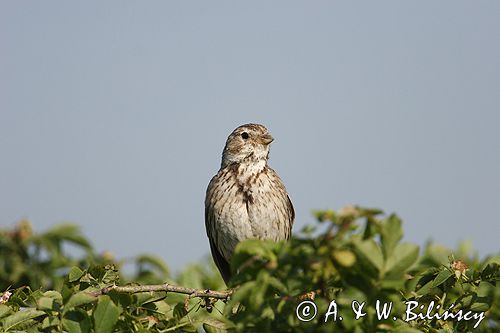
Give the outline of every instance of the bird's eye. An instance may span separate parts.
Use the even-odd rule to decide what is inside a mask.
[[[247,139],[249,138],[249,134],[247,132],[243,132],[242,134],[241,132],[241,137],[246,140]]]

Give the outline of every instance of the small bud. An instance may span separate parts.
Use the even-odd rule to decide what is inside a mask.
[[[315,291],[311,291],[309,292],[299,296],[298,299],[302,301],[305,300],[314,300],[316,296],[317,293]]]
[[[468,267],[463,261],[459,260],[456,260],[452,262],[451,267],[455,272],[455,276],[459,279],[463,276],[465,277],[465,273],[468,268]]]
[[[338,212],[338,217],[341,218],[356,218],[359,214],[359,213],[358,209],[354,206],[348,206],[341,208]]]
[[[0,304],[4,304],[7,303],[9,299],[12,294],[11,292],[7,291],[5,291],[0,297]]]
[[[102,256],[103,260],[107,262],[112,262],[114,260],[114,256],[112,252],[110,251],[104,251],[101,256]]]

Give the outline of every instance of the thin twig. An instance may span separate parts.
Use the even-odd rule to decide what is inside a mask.
[[[178,293],[182,294],[186,294],[191,297],[212,298],[224,300],[227,300],[232,293],[232,290],[222,291],[215,291],[207,289],[204,290],[173,285],[166,283],[167,284],[155,285],[147,285],[113,286],[107,287],[95,292],[90,293],[94,296],[97,296],[109,293],[110,291],[114,291],[122,293],[126,293],[153,292],[157,292],[161,291]]]

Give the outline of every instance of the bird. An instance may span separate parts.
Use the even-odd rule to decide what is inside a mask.
[[[223,150],[221,166],[217,173],[211,180],[207,188],[205,200],[205,225],[213,259],[223,279],[227,286],[231,277],[230,262],[237,244],[245,239],[254,239],[278,241],[289,240],[295,217],[295,213],[293,205],[282,181],[278,175],[268,164],[270,144],[275,140],[264,125],[250,123],[237,127],[228,137]]]

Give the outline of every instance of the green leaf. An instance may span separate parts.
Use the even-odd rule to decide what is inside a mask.
[[[89,276],[90,274],[90,277],[99,281],[104,277],[108,268],[104,267],[107,265],[93,265],[88,268],[86,276]]]
[[[346,267],[350,267],[355,263],[356,259],[355,254],[348,250],[335,250],[332,255],[335,261],[342,266]]]
[[[197,321],[203,323],[203,327],[206,332],[209,333],[221,333],[226,332],[226,324],[224,321],[214,318],[209,317],[205,317]]]
[[[44,292],[42,297],[40,297],[37,301],[37,305],[38,309],[43,310],[51,310],[58,311],[62,303],[62,296],[59,292],[52,290],[51,290]]]
[[[34,301],[37,302],[38,300],[39,299],[44,296],[44,294],[41,289],[37,290],[36,290],[30,293],[29,294],[28,290],[24,291],[27,293],[24,293],[29,299]],[[13,296],[12,294],[11,300],[13,299],[15,294]],[[18,296],[22,297],[21,295]]]
[[[41,310],[56,310],[56,306],[53,298],[47,297],[43,297],[39,299],[37,303],[37,308]]]
[[[484,298],[477,298],[477,301],[473,302],[470,307],[469,310],[475,312],[484,312],[489,310],[492,305],[492,301],[491,298],[486,298],[482,297]]]
[[[81,235],[80,227],[76,225],[68,223],[65,223],[56,225],[49,230],[45,235],[46,237],[51,238],[59,239],[68,241],[78,245],[88,250],[91,250],[91,245],[87,239]]]
[[[156,312],[168,317],[169,314],[172,310],[172,308],[166,301],[162,300],[160,301],[154,302],[155,310]]]
[[[400,290],[404,288],[405,284],[406,281],[400,278],[392,280],[385,277],[385,279],[380,282],[380,285],[382,289],[391,289]]]
[[[57,291],[53,290],[49,290],[43,293],[44,298],[45,297],[49,297],[60,302],[62,302],[62,295]]]
[[[112,302],[109,296],[105,295],[99,297],[98,303],[93,315],[94,319],[95,327],[95,333],[107,333],[112,332],[114,326],[118,319],[121,312],[121,309]]]
[[[235,269],[241,268],[244,265],[250,260],[251,261],[255,258],[260,258],[270,262],[277,261],[276,254],[272,251],[278,247],[277,242],[267,241],[262,240],[251,239],[239,243],[236,248],[233,257],[231,261],[231,267]]]
[[[118,292],[114,290],[110,290],[107,294],[111,299],[114,303],[122,308],[127,308],[132,305],[135,301],[134,297],[131,294]]]
[[[231,314],[231,309],[235,307],[244,300],[248,299],[253,292],[254,290],[258,289],[256,282],[257,281],[249,281],[239,286],[231,297],[227,305],[224,309],[224,313],[227,315]]]
[[[12,313],[12,309],[8,306],[4,304],[0,304],[0,318],[2,318]]]
[[[270,277],[268,271],[262,270],[258,273],[258,277],[256,282],[259,287],[255,289],[250,295],[249,299],[250,305],[249,303],[250,308],[255,310],[261,306],[264,302],[266,293],[269,285],[269,281]]]
[[[377,215],[383,214],[384,212],[383,210],[375,208],[369,208],[365,207],[355,206],[355,210],[357,211],[360,216],[369,217],[373,217]]]
[[[166,298],[166,293],[162,291],[160,292],[144,292],[133,294],[136,299],[136,303],[140,305],[143,305],[161,300]]]
[[[85,272],[80,269],[79,267],[73,266],[70,270],[68,277],[68,281],[71,282],[77,281],[78,280],[83,276]]]
[[[17,312],[16,312],[9,316],[2,319],[3,327],[3,329],[8,330],[15,327],[16,326],[34,318],[36,318],[46,314],[45,312],[30,308],[31,309],[21,310]]]
[[[329,221],[336,223],[337,218],[336,217],[336,212],[332,210],[324,210],[326,211],[320,210],[322,211],[313,211],[313,215],[317,218],[318,222]]]
[[[417,290],[416,291],[417,295],[421,296],[427,294],[432,289],[433,281],[429,281],[425,283]]]
[[[450,278],[453,274],[454,273],[446,269],[439,273],[433,281],[432,286],[432,288],[436,287],[440,285]]]
[[[173,312],[174,318],[176,318],[178,321],[188,314],[188,313],[183,303],[179,303],[175,305]]]
[[[118,270],[113,266],[115,265],[107,265],[103,267],[105,268],[105,270],[104,274],[101,279],[102,284],[101,282],[100,284],[101,288],[115,284],[118,284],[120,277]]]
[[[387,259],[385,263],[385,275],[390,277],[395,276],[400,276],[404,274],[408,268],[409,268],[414,264],[418,257],[419,253],[419,247],[414,244],[404,243],[402,244],[398,244],[393,252]]]
[[[44,329],[51,328],[49,327],[59,326],[60,322],[59,318],[57,317],[45,317],[41,324],[41,328]]]
[[[383,268],[383,257],[380,249],[376,243],[373,239],[369,239],[364,241],[356,240],[353,243],[355,252],[359,261],[360,266],[368,273],[373,276],[379,276],[379,275]]]
[[[280,293],[285,293],[287,290],[287,288],[285,284],[278,279],[274,277],[271,276],[269,279],[269,287],[270,285],[273,289],[274,287],[274,291]]]
[[[393,253],[396,246],[403,236],[403,233],[401,225],[402,223],[400,219],[396,215],[392,214],[386,219],[382,225],[381,232],[381,243],[383,252],[386,259],[390,257]]]
[[[489,280],[493,281],[500,280],[500,265],[494,262],[491,262],[486,265],[485,266],[481,272],[481,278],[486,281],[490,281]]]
[[[68,331],[68,333],[86,333],[90,332],[91,326],[91,322],[89,317],[87,313],[81,309],[76,309],[78,310],[69,311],[63,316],[62,322],[64,329]]]
[[[83,291],[75,294],[71,296],[64,306],[64,310],[63,313],[76,307],[93,302],[97,299],[96,298],[95,296],[89,294],[88,292]]]

